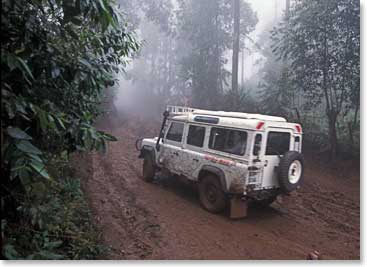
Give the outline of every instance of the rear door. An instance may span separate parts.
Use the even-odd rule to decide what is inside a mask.
[[[272,128],[268,128],[265,133],[265,146],[263,158],[263,165],[264,167],[263,172],[262,187],[266,188],[269,187],[279,186],[277,175],[277,169],[279,165],[281,157],[282,156],[293,147],[292,140],[292,130],[284,129]]]

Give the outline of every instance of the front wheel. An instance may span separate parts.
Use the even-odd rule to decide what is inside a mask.
[[[149,153],[144,156],[143,169],[143,177],[144,181],[149,182],[153,181],[155,174],[156,169],[154,164],[153,159],[150,153]]]
[[[214,213],[218,213],[222,211],[223,211],[226,206],[227,200],[227,198],[225,194],[222,189],[221,184],[219,180],[216,176],[212,175],[208,175],[203,178],[199,183],[199,193],[200,201],[203,207],[210,212]]]

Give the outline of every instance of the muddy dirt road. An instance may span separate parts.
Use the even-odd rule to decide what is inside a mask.
[[[101,228],[103,242],[112,248],[106,257],[113,259],[305,259],[307,254],[314,250],[320,251],[325,259],[360,259],[360,241],[359,168],[355,163],[345,162],[332,169],[323,167],[316,157],[306,157],[307,168],[303,188],[289,197],[284,197],[281,202],[273,203],[269,208],[250,207],[248,217],[240,220],[230,220],[225,214],[219,215],[210,214],[200,207],[197,193],[194,188],[169,178],[162,178],[151,184],[145,182],[141,179],[142,161],[137,158],[138,153],[133,146],[137,137],[155,135],[156,131],[149,127],[140,127],[149,122],[135,122],[126,123],[120,128],[111,132],[121,140],[110,144],[108,153],[104,156],[96,154],[85,156],[78,163],[85,172],[83,183],[92,211],[95,224]],[[151,129],[146,131],[141,128]]]

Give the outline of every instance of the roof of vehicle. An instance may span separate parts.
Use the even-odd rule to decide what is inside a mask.
[[[282,117],[272,116],[257,114],[246,113],[238,112],[231,112],[219,111],[199,110],[195,110],[191,113],[196,114],[207,115],[211,115],[221,117],[237,118],[244,119],[257,119],[267,121],[273,121],[286,122],[286,119]]]
[[[188,122],[199,123],[221,126],[227,127],[240,128],[244,129],[262,131],[268,127],[292,129],[298,133],[302,133],[302,129],[300,124],[287,122],[285,118],[281,117],[264,115],[260,114],[255,114],[236,112],[214,111],[179,107],[181,108],[174,107],[175,109],[169,108],[173,120]]]

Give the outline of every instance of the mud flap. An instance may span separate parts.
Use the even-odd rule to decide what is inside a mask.
[[[236,219],[243,218],[247,216],[248,202],[248,201],[241,198],[242,197],[238,197],[234,196],[236,197],[232,197],[230,201],[230,218],[232,219]]]

